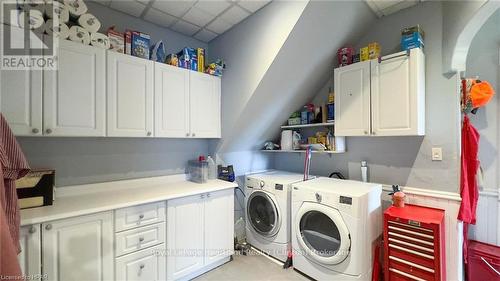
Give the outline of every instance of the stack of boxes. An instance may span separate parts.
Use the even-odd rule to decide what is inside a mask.
[[[423,48],[424,46],[423,37],[424,39],[424,32],[420,25],[415,26],[402,29],[401,48],[404,51],[414,48]]]

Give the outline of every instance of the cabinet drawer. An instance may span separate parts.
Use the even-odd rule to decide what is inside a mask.
[[[115,231],[117,232],[134,228],[145,225],[148,225],[165,221],[166,209],[165,202],[159,202],[148,204],[135,206],[116,210],[115,213]]]
[[[166,280],[166,261],[164,253],[165,248],[164,244],[161,244],[152,248],[142,250],[131,254],[116,258],[115,270],[116,272],[116,280],[125,280],[129,281],[136,280],[152,281],[159,280]]]
[[[155,224],[117,233],[115,237],[116,245],[116,256],[119,256],[130,253],[159,244],[160,244],[165,242],[165,232],[166,228],[165,223],[158,223],[160,224]]]

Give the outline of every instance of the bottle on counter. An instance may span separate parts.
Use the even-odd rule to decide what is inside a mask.
[[[217,167],[213,159],[210,155],[207,157],[208,167],[208,179],[216,179],[217,177]]]
[[[367,162],[365,161],[361,161],[361,177],[363,182],[368,182],[368,171]]]

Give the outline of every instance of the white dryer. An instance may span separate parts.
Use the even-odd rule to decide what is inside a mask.
[[[306,182],[293,184],[292,197],[292,244],[294,252],[293,264],[295,269],[317,280],[371,280],[372,260],[374,247],[382,233],[381,185],[345,180],[326,178],[317,178]]]
[[[254,247],[271,256],[281,261],[286,261],[288,246],[291,242],[291,231],[290,227],[291,221],[290,214],[291,184],[302,181],[304,176],[300,174],[274,170],[262,173],[249,175],[246,179],[245,191],[246,221],[246,230],[247,242]]]

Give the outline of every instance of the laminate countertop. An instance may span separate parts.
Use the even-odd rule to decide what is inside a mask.
[[[202,184],[187,181],[185,175],[176,175],[172,176],[168,176],[127,180],[81,185],[56,188],[56,197],[53,205],[26,209],[21,210],[21,226],[28,225],[84,215],[143,204],[162,201],[199,194],[234,188],[238,186],[236,183],[219,180],[211,180]]]

